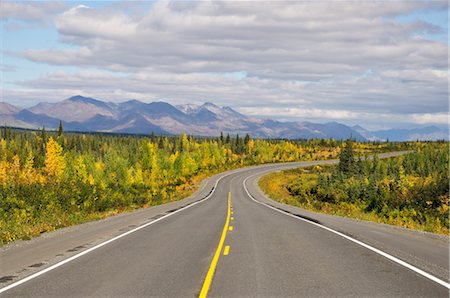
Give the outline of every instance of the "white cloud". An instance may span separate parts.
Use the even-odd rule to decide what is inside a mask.
[[[20,54],[28,60],[62,66],[76,66],[86,69],[80,72],[59,72],[19,84],[43,95],[45,92],[67,94],[81,91],[95,97],[116,100],[132,98],[148,100],[161,99],[175,103],[196,102],[207,100],[236,107],[255,115],[270,115],[299,120],[303,118],[328,118],[332,120],[373,121],[432,123],[433,117],[424,116],[448,111],[448,45],[421,37],[424,33],[437,31],[436,26],[421,22],[401,23],[395,20],[395,16],[409,14],[421,9],[448,9],[447,1],[356,1],[278,2],[228,1],[170,2],[162,1],[156,3],[147,11],[132,13],[121,10],[78,6],[68,9],[57,18],[55,23],[62,41],[70,44],[75,48],[68,50],[46,49],[42,50],[30,49]]]
[[[429,123],[438,124],[447,124],[448,126],[450,118],[449,117],[449,113],[435,113],[433,114],[427,113],[423,114],[413,114],[411,118],[412,118],[413,122],[420,124],[431,124]]]
[[[231,106],[248,115],[295,121],[312,120],[335,120],[353,123],[390,123],[443,124],[442,103],[432,100],[417,102],[411,108],[411,102],[406,102],[392,106],[392,100],[397,94],[392,94],[384,100],[358,101],[358,97],[368,98],[382,94],[388,94],[384,89],[389,87],[378,82],[379,86],[371,79],[350,80],[338,86],[332,84],[292,82],[280,80],[198,73],[192,74],[183,74],[140,72],[135,74],[124,74],[118,75],[113,72],[90,71],[86,70],[78,73],[57,72],[32,81],[22,82],[23,87],[30,88],[32,94],[42,99],[41,94],[52,93],[51,101],[57,101],[75,94],[80,94],[118,102],[130,99],[137,99],[148,102],[162,100],[175,104],[190,103],[200,103],[206,101],[212,101],[218,104]],[[11,94],[6,91],[10,98],[30,98],[25,94]],[[348,98],[348,89],[363,89],[358,93]],[[432,113],[412,113],[418,109],[436,111]],[[322,98],[324,94],[334,94],[334,97]],[[407,93],[409,97],[414,96],[414,89]],[[352,105],[352,109],[345,108]]]
[[[56,19],[56,25],[61,35],[81,37],[88,40],[92,38],[99,40],[107,39],[112,39],[116,42],[119,42],[119,39],[127,38],[129,36],[135,35],[137,24],[130,19],[125,13],[106,14],[90,8],[84,5],[78,5],[78,6],[71,8]]]
[[[232,72],[244,70],[250,75],[261,77],[277,77],[285,79],[319,80],[342,74],[352,74],[364,71],[369,64],[373,70],[382,70],[407,67],[413,69],[426,66],[445,67],[447,46],[414,37],[416,31],[434,27],[423,23],[404,24],[385,20],[386,16],[410,12],[417,8],[432,5],[421,2],[394,2],[389,4],[373,2],[334,2],[307,2],[206,2],[184,3],[163,1],[155,4],[150,12],[144,15],[128,15],[122,12],[104,11],[82,7],[72,8],[58,18],[56,24],[62,40],[80,46],[79,50],[70,52],[41,50],[25,52],[25,57],[37,61],[49,63],[99,67],[132,71],[136,69],[149,68],[172,72]],[[91,51],[86,56],[86,47]]]
[[[332,110],[316,108],[312,109],[296,108],[286,108],[266,107],[258,108],[252,107],[254,108],[240,108],[239,110],[244,113],[250,115],[256,116],[275,117],[283,117],[287,119],[294,119],[298,121],[300,119],[322,119],[345,120],[352,120],[361,118],[363,116],[367,116],[367,113],[361,113],[353,112],[346,110]]]
[[[51,20],[54,15],[61,12],[66,8],[65,4],[61,1],[12,1],[2,0],[0,3],[0,20],[7,21],[17,22],[18,21],[36,23],[45,23]]]

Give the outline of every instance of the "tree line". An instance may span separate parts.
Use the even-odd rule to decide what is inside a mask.
[[[192,193],[204,178],[217,172],[238,167],[267,163],[336,158],[344,145],[342,141],[330,140],[300,140],[294,141],[253,139],[248,136],[232,136],[222,134],[216,138],[201,138],[182,134],[178,136],[135,136],[96,134],[64,133],[61,125],[58,131],[50,132],[43,129],[39,131],[16,130],[5,127],[0,130],[0,241],[4,243],[18,239],[26,239],[35,235],[69,225],[95,219],[126,210],[155,205],[182,198]],[[355,143],[355,150],[362,153],[375,151],[400,150],[412,147],[407,143]]]

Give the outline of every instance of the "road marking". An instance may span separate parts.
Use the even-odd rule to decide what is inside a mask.
[[[223,255],[226,256],[229,254],[230,246],[225,246],[224,252]]]
[[[246,183],[248,179],[259,174],[259,173],[252,175],[247,177],[243,182],[243,186],[245,191],[250,198],[252,200],[257,203],[291,217],[297,219],[326,230],[330,232],[338,235],[346,239],[370,250],[400,265],[413,271],[418,274],[447,288],[450,289],[450,284],[414,266],[383,251],[369,245],[346,235],[337,231],[320,224],[295,216],[289,213],[271,206],[263,202],[256,200],[249,192],[246,186]]]
[[[237,172],[231,172],[218,178],[215,183],[211,193],[202,199],[168,214],[145,224],[124,233],[119,235],[99,244],[55,264],[31,275],[26,277],[0,289],[0,294],[9,290],[35,278],[59,267],[76,259],[97,249],[110,243],[126,236],[151,225],[156,223],[166,218],[196,205],[205,201],[211,197],[214,193],[220,180],[226,177],[236,173]]]
[[[231,217],[231,220],[234,220],[234,217]]]
[[[281,163],[248,167],[241,168],[223,175],[217,179],[211,193],[203,199],[192,203],[171,213],[161,217],[148,223],[126,232],[79,253],[71,257],[33,274],[0,289],[0,293],[6,292],[6,291],[26,282],[46,273],[80,257],[88,253],[112,242],[128,235],[162,220],[177,213],[203,202],[210,198],[214,193],[217,188],[218,183],[224,178],[231,175],[248,171],[258,167],[262,169],[269,169],[287,166],[286,168],[293,168],[303,166],[321,164],[337,164],[338,160],[326,160],[319,162],[315,161],[307,162],[303,162]],[[402,151],[401,154],[407,153],[412,151]],[[380,159],[381,155],[379,155]]]
[[[234,213],[232,210],[231,214],[233,215]]]
[[[232,231],[233,230],[233,226],[229,226],[229,231]]]
[[[228,198],[227,215],[225,224],[222,233],[219,243],[206,276],[205,280],[200,293],[199,298],[203,298],[207,297],[208,292],[212,281],[217,264],[225,241],[230,220],[231,198],[231,194],[229,191],[228,196]]]

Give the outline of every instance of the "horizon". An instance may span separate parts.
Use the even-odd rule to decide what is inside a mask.
[[[25,2],[3,1],[0,17],[2,25],[1,101],[25,108],[41,102],[57,102],[77,94],[116,103],[128,98],[146,102],[164,101],[174,105],[211,102],[219,106],[228,106],[249,117],[284,121],[323,123],[336,122],[351,126],[357,125],[372,130],[435,126],[448,129],[449,108],[448,95],[448,1],[338,2],[262,2],[256,5],[252,2],[199,2],[161,1],[127,2],[113,1]]]

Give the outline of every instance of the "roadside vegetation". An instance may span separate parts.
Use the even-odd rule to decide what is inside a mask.
[[[56,132],[16,130],[4,127],[0,131],[0,243],[5,243],[19,239],[27,239],[45,232],[70,225],[101,218],[128,210],[156,205],[183,198],[191,194],[205,177],[225,170],[250,165],[267,163],[336,158],[343,147],[343,142],[332,140],[287,141],[283,140],[253,140],[248,136],[244,137],[223,135],[217,138],[197,138],[183,134],[179,136],[134,136],[95,134],[63,133],[62,127]],[[360,154],[385,151],[400,150],[411,148],[412,144],[406,143],[355,143],[354,147]]]
[[[372,159],[357,156],[354,143],[349,139],[345,147],[340,154],[340,163],[335,166],[318,166],[307,168],[301,168],[274,173],[262,177],[259,182],[260,187],[272,198],[280,202],[301,207],[308,210],[384,223],[441,234],[449,235],[449,142],[416,142],[414,152],[402,156],[380,160],[377,156]]]

